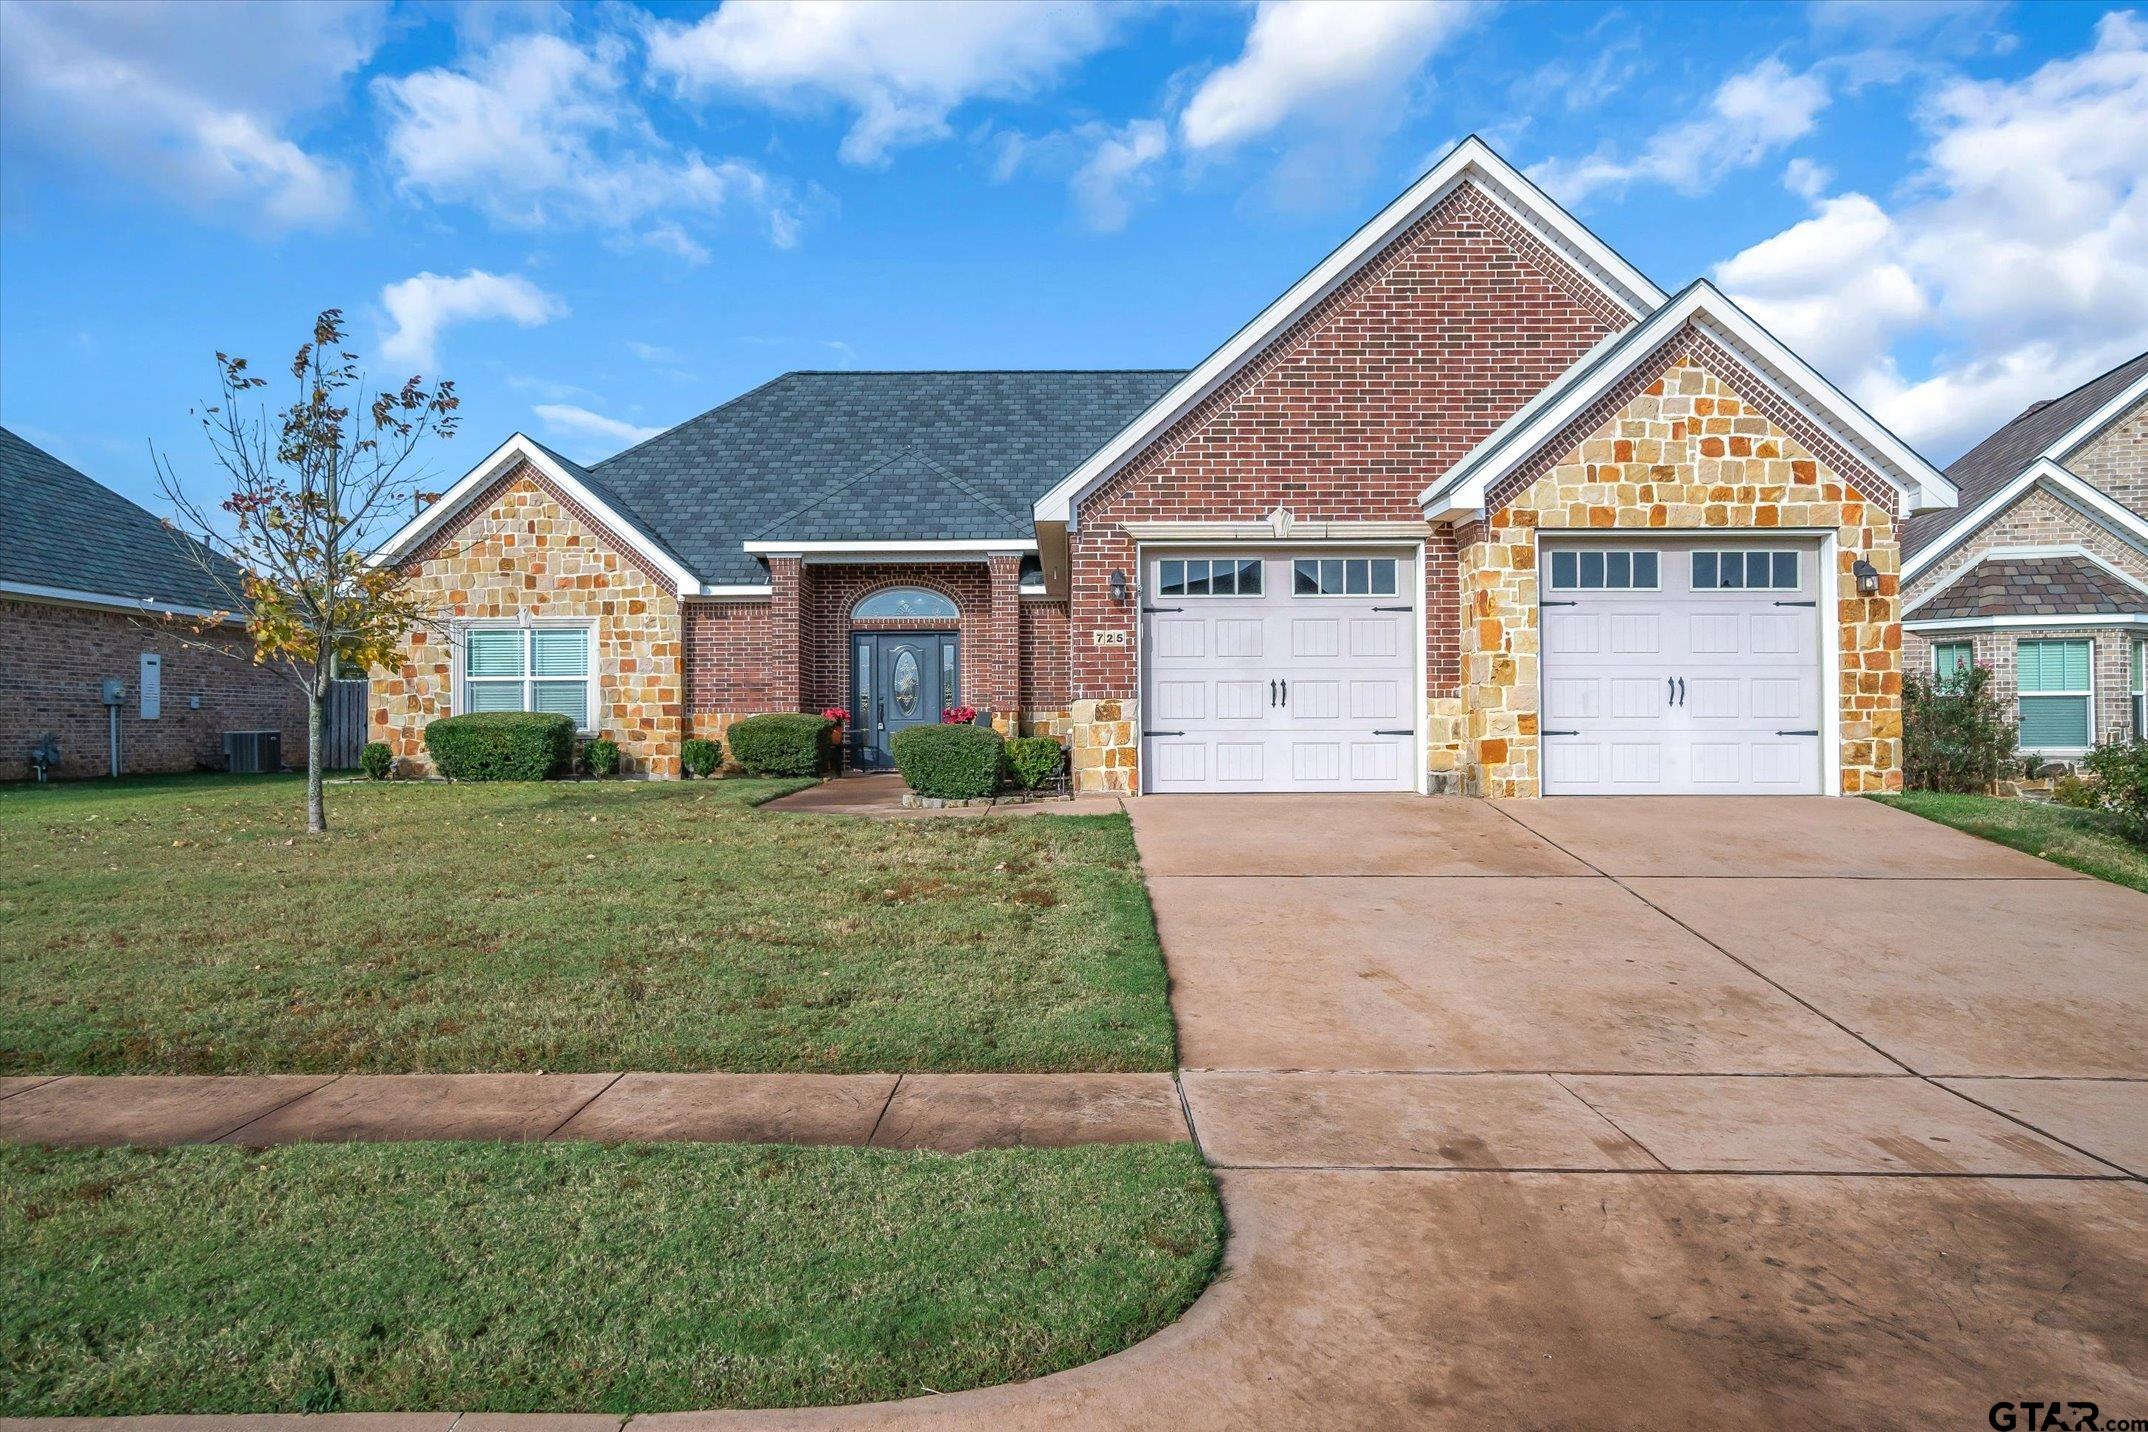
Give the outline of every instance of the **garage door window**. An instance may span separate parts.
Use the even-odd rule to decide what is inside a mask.
[[[1554,590],[1656,590],[1659,585],[1659,557],[1655,551],[1588,549],[1555,551],[1551,555],[1551,585]]]
[[[1692,554],[1692,590],[1796,590],[1799,586],[1798,553],[1786,551],[1701,551]]]
[[[1258,558],[1216,558],[1212,559],[1170,559],[1158,563],[1158,595],[1167,597],[1236,596],[1260,595],[1262,591],[1262,564]]]
[[[1294,582],[1293,591],[1295,596],[1392,596],[1397,594],[1397,560],[1392,558],[1319,558],[1295,560],[1293,572]]]
[[[2046,752],[2086,750],[2090,743],[2091,673],[2091,643],[2086,640],[2021,641],[2017,648],[2017,686],[2019,694],[2019,737],[2022,748]]]

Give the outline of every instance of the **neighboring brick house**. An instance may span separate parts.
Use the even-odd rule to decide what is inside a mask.
[[[1947,470],[1960,492],[1960,507],[1914,519],[1903,531],[1905,658],[1919,669],[1944,673],[1971,661],[1993,669],[1995,690],[2019,720],[2021,749],[2063,764],[2100,741],[2148,734],[2143,694],[2148,642],[2148,352],[2062,396],[2036,403],[1976,446]]]
[[[376,553],[433,594],[449,635],[416,637],[400,669],[375,676],[375,729],[420,770],[424,722],[453,711],[521,706],[564,710],[620,741],[634,771],[676,774],[680,741],[758,711],[850,707],[864,762],[884,761],[891,732],[958,702],[984,709],[1002,729],[1047,730],[1067,740],[1081,789],[1125,791],[1410,790],[1510,795],[1570,792],[1862,792],[1900,784],[1899,522],[1955,501],[1949,482],[1704,282],[1668,297],[1476,139],[1465,142],[1193,370],[790,374],[588,468],[515,435]]]
[[[283,675],[251,664],[249,643],[238,623],[216,619],[236,606],[237,572],[142,509],[13,433],[0,428],[0,651],[0,780],[31,776],[30,750],[52,736],[61,754],[52,776],[75,779],[111,774],[115,733],[121,774],[224,769],[223,732],[278,729],[286,761],[304,761],[306,728],[303,700]],[[106,681],[121,682],[120,703],[113,709],[102,700]]]

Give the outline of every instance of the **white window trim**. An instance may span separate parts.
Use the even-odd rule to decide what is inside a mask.
[[[602,709],[602,684],[599,672],[597,622],[584,619],[525,619],[473,620],[456,623],[452,633],[453,646],[451,712],[456,715],[471,714],[467,700],[468,682],[466,654],[467,637],[471,632],[512,630],[524,633],[524,675],[519,678],[476,678],[480,681],[504,682],[519,679],[525,686],[523,711],[529,710],[530,684],[538,680],[560,682],[581,679],[586,687],[584,712],[589,724],[578,726],[576,735],[586,737],[597,735],[602,729],[597,720]],[[559,677],[538,678],[532,674],[528,633],[538,630],[581,630],[588,635],[588,672],[583,678]]]
[[[1622,586],[1585,587],[1579,584],[1579,569],[1577,560],[1576,583],[1571,585],[1559,583],[1555,577],[1556,557],[1568,552],[1579,553],[1585,549],[1581,543],[1550,549],[1545,555],[1545,589],[1558,592],[1662,592],[1663,571],[1667,549],[1649,545],[1631,547],[1609,544],[1586,544],[1592,548],[1600,547],[1606,558],[1608,579],[1608,556],[1615,551],[1625,551],[1631,556],[1645,554],[1657,557],[1657,580],[1646,586],[1633,582]]]
[[[2023,699],[2060,698],[2078,698],[2085,701],[2087,744],[2074,746],[2034,746],[2023,744],[2018,749],[2035,754],[2051,756],[2082,756],[2093,748],[2096,737],[2096,709],[2095,686],[2096,648],[2093,638],[2050,638],[2020,637],[2015,641],[2015,699],[2017,728],[2021,720]],[[2024,692],[2020,684],[2020,651],[2027,644],[2079,644],[2088,646],[2088,685],[2078,690]]]
[[[1152,567],[1155,579],[1155,600],[1231,600],[1242,597],[1267,595],[1266,557],[1258,553],[1224,553],[1193,556],[1165,556],[1157,558]],[[1232,591],[1228,593],[1193,593],[1189,592],[1169,593],[1164,590],[1163,565],[1168,562],[1188,563],[1193,561],[1245,563],[1249,561],[1257,564],[1260,570],[1261,592]]]
[[[1400,585],[1403,574],[1402,559],[1372,554],[1362,556],[1347,553],[1337,557],[1330,557],[1325,554],[1308,558],[1294,557],[1288,559],[1291,563],[1291,582],[1288,596],[1295,601],[1370,601],[1384,598],[1391,601],[1400,601],[1405,595]],[[1295,563],[1299,560],[1340,560],[1346,562],[1353,560],[1365,560],[1369,562],[1388,561],[1395,565],[1395,591],[1383,593],[1369,590],[1363,593],[1335,592],[1300,593],[1296,590]],[[1371,571],[1368,567],[1368,588],[1371,584]],[[1344,580],[1347,586],[1347,567]]]
[[[2127,684],[2129,697],[2128,714],[2134,740],[2148,739],[2148,641],[2137,640],[2129,643],[2127,654],[2128,668]]]

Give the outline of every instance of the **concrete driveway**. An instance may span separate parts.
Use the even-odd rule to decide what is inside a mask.
[[[2148,899],[1864,801],[1571,800],[1504,805],[1408,798],[1152,797],[1129,802],[1174,982],[1187,1101],[1198,1141],[1219,1170],[1232,1229],[1227,1276],[1178,1325],[1121,1356],[1026,1385],[865,1409],[641,1418],[642,1424],[1288,1427],[1982,1424],[1998,1399],[2092,1399],[2109,1419],[2148,1410]]]

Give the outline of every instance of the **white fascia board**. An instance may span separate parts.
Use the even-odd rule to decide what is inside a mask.
[[[1037,551],[1034,539],[945,539],[941,540],[867,541],[811,541],[805,542],[749,541],[742,544],[743,551],[760,556],[854,556],[939,554],[1026,555]]]
[[[2148,521],[2050,459],[2044,457],[1986,499],[1946,531],[1939,540],[1903,562],[1902,581],[1912,580],[1972,537],[1974,533],[2013,504],[2031,488],[2041,483],[2120,536],[2148,549]]]
[[[1905,631],[1919,634],[1948,633],[2031,628],[2111,628],[2148,627],[2148,613],[2104,613],[2095,614],[2009,616],[1932,619],[1917,621],[1905,620],[1902,624]]]
[[[226,624],[243,624],[245,618],[231,610],[217,610],[164,602],[150,598],[131,598],[112,594],[10,581],[0,581],[0,597],[12,597],[30,601],[146,615],[182,617],[206,620],[214,619]]]
[[[1490,489],[1577,417],[1688,322],[1745,358],[1784,400],[1864,457],[1900,494],[1911,511],[1954,506],[1959,497],[1950,481],[1705,280],[1695,282],[1610,346],[1600,344],[1551,387],[1550,395],[1526,406],[1420,495],[1419,502],[1434,521],[1481,515]]]
[[[2148,399],[2148,372],[2144,374],[2101,407],[2044,449],[2040,458],[2061,463],[2081,446],[2138,402]]]
[[[457,515],[487,487],[517,463],[527,462],[604,524],[613,534],[671,579],[679,596],[700,595],[704,586],[699,577],[669,555],[638,537],[636,526],[558,464],[533,441],[517,431],[434,502],[387,539],[366,561],[375,567],[396,560]]]
[[[1462,183],[1473,182],[1491,200],[1571,261],[1602,291],[1638,319],[1666,301],[1662,291],[1475,136],[1469,137],[1065,478],[1034,504],[1035,521],[1074,524],[1080,500],[1226,381]]]
[[[688,599],[705,600],[747,599],[771,597],[773,593],[772,584],[705,584],[693,593],[686,594]]]

